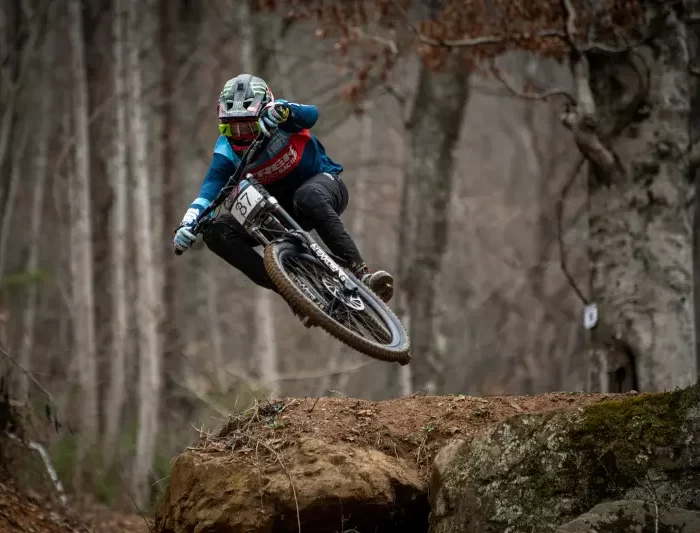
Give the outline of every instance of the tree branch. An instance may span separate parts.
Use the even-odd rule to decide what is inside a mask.
[[[597,110],[590,82],[589,63],[584,51],[577,45],[575,36],[577,16],[571,0],[562,0],[567,17],[566,27],[568,39],[575,52],[572,61],[572,70],[576,92],[577,105],[575,109],[565,109],[560,118],[562,122],[574,135],[574,139],[582,154],[589,160],[607,177],[607,181],[614,181],[617,176],[625,173],[613,151],[603,144],[598,134],[599,120],[596,114]]]
[[[574,62],[572,66],[577,94],[577,104],[576,109],[566,109],[560,116],[562,123],[573,132],[575,142],[584,156],[596,165],[599,170],[606,175],[608,181],[615,181],[620,174],[624,174],[624,170],[619,163],[617,158],[613,152],[603,144],[598,135],[599,120],[596,114],[596,107],[589,81],[588,62],[585,55],[581,54]]]
[[[52,396],[41,384],[34,376],[34,375],[22,366],[0,345],[0,355],[2,355],[23,372],[36,386],[46,397],[51,403],[56,408],[56,404]]]
[[[580,171],[585,160],[582,156],[577,163],[571,175],[562,190],[561,196],[557,204],[556,214],[557,226],[557,238],[559,246],[559,259],[560,267],[569,284],[577,296],[584,305],[588,305],[588,300],[576,283],[567,266],[566,259],[566,253],[563,240],[563,223],[565,202],[569,191]]]
[[[399,51],[396,42],[392,39],[386,38],[375,34],[371,34],[366,32],[359,27],[352,27],[350,31],[355,34],[356,37],[376,42],[391,51],[392,55],[398,55]]]
[[[407,102],[407,97],[402,93],[393,85],[389,83],[386,83],[382,86],[386,93],[392,96],[398,103],[402,108],[406,106]]]
[[[534,92],[528,92],[518,89],[515,85],[512,79],[505,74],[499,69],[494,66],[490,69],[496,79],[497,79],[514,95],[521,98],[532,100],[545,100],[555,96],[563,96],[568,100],[571,105],[576,105],[576,100],[571,93],[563,89],[555,88],[544,91]]]

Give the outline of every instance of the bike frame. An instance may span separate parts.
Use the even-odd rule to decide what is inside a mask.
[[[237,187],[239,189],[236,195],[230,198],[230,206],[226,208],[231,210],[251,186],[264,198],[252,208],[250,214],[246,214],[243,224],[244,229],[264,248],[272,241],[293,238],[307,249],[323,264],[327,267],[342,284],[347,291],[357,291],[357,284],[336,261],[331,258],[311,236],[308,232],[301,227],[266,189],[255,180],[252,174],[248,174],[241,180],[241,176],[249,160],[253,159],[266,148],[270,138],[261,133],[251,144],[242,157],[239,165],[214,200],[202,212],[198,217],[193,226],[192,232],[196,234],[201,233],[203,228],[211,219],[210,214],[222,204]],[[262,231],[266,224],[280,225],[285,234],[275,239],[269,240]],[[270,215],[274,216],[273,220],[267,220]],[[280,228],[270,228],[278,231]]]

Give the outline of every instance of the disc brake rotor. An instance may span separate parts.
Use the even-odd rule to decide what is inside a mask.
[[[363,311],[365,307],[364,303],[358,295],[354,294],[344,294],[342,288],[338,286],[336,281],[324,277],[322,282],[327,291],[337,300],[338,300],[346,306],[357,311]]]

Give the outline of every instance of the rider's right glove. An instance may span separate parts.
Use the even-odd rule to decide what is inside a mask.
[[[276,131],[279,125],[288,119],[290,112],[289,107],[283,102],[276,102],[274,101],[269,103],[264,107],[258,122],[261,131],[268,137]]]
[[[173,242],[173,244],[176,250],[181,253],[185,251],[192,246],[196,240],[196,235],[191,230],[198,215],[197,210],[190,208],[185,215],[181,223],[176,230],[175,236]]]

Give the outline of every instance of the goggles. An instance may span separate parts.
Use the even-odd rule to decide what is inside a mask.
[[[249,118],[224,118],[220,119],[219,128],[220,134],[230,138],[239,139],[244,139],[255,138],[260,133],[260,129],[257,118],[253,117]]]

